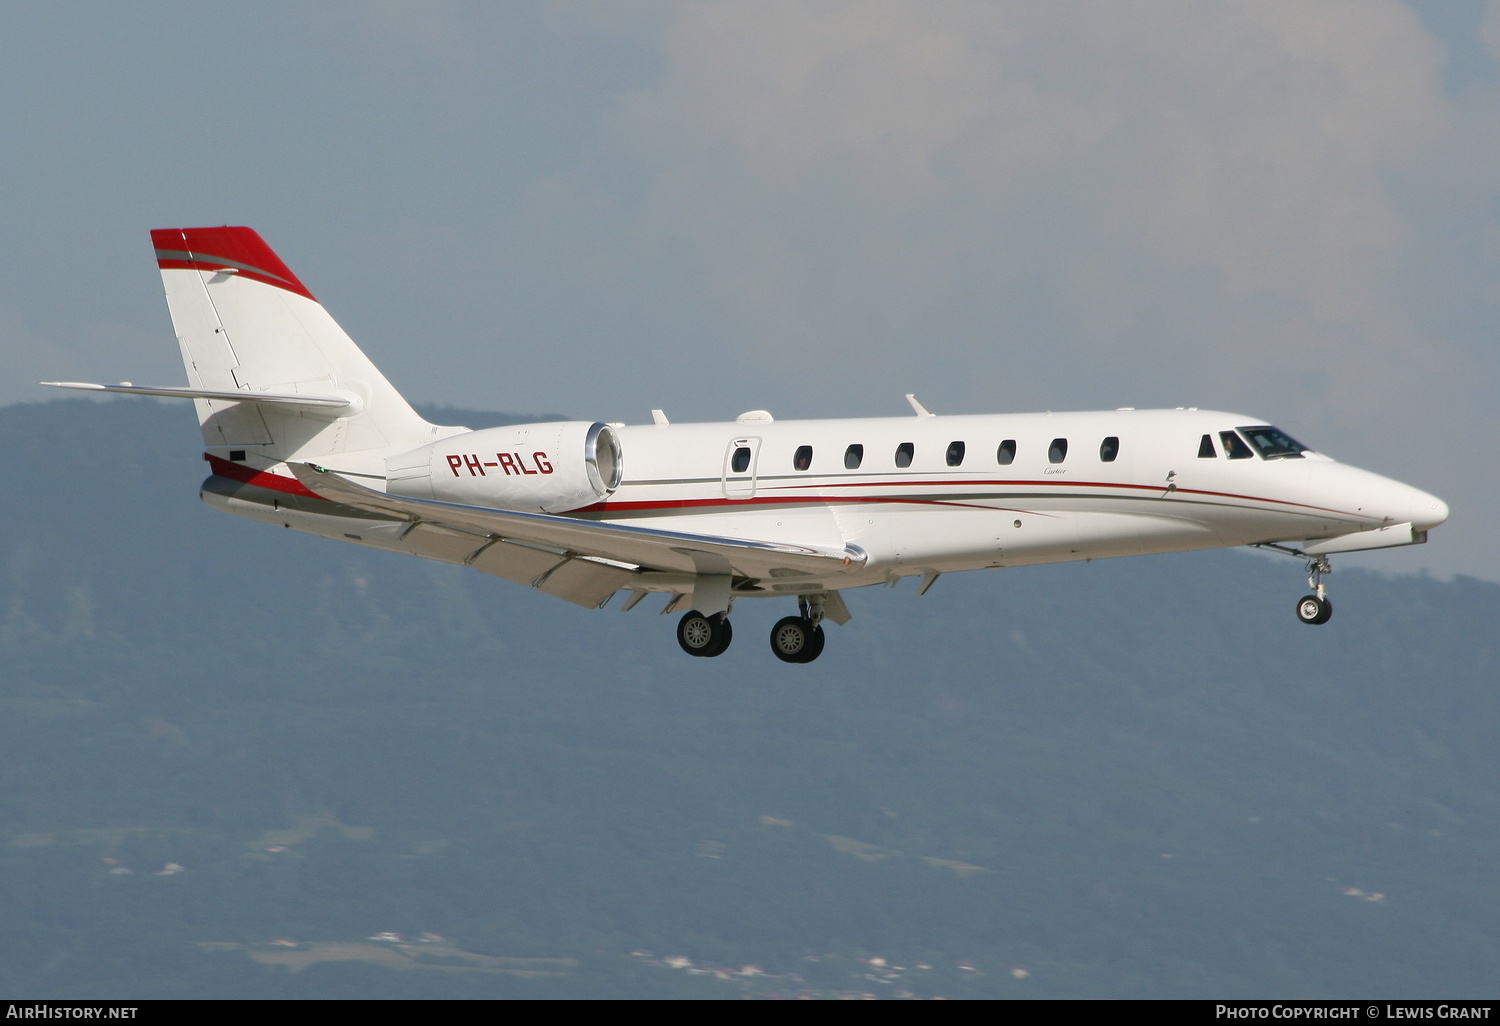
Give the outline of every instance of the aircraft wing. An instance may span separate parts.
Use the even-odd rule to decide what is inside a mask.
[[[676,532],[546,514],[499,510],[446,502],[388,495],[312,464],[294,463],[288,465],[300,483],[316,494],[331,501],[424,524],[485,534],[502,541],[534,545],[649,571],[688,574],[732,574],[749,577],[823,577],[856,571],[864,564],[867,555],[856,547],[834,549]],[[629,586],[622,580],[616,587]]]

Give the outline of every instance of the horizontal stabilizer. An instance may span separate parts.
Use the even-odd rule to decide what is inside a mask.
[[[484,532],[496,537],[634,565],[653,570],[688,573],[729,572],[756,578],[768,576],[772,569],[794,569],[810,576],[824,577],[854,572],[863,566],[868,556],[857,547],[833,549],[675,532],[545,514],[499,510],[438,501],[387,495],[309,463],[287,464],[302,485],[319,496],[346,505],[421,522]]]
[[[234,402],[266,403],[280,405],[327,409],[336,409],[352,406],[352,398],[328,395],[197,389],[180,387],[159,387],[137,386],[127,384],[111,385],[77,382],[40,382],[44,385],[63,388],[176,398],[205,399]]]

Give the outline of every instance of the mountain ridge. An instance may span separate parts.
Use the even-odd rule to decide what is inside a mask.
[[[918,996],[1477,997],[1493,995],[1500,893],[1490,854],[1500,840],[1496,620],[1500,585],[1342,570],[1331,578],[1335,620],[1311,630],[1291,610],[1304,585],[1297,562],[1216,551],[945,576],[921,599],[908,588],[858,590],[819,663],[788,668],[755,640],[784,609],[777,601],[738,603],[739,642],[718,660],[687,660],[652,609],[587,611],[463,569],[324,541],[213,513],[194,499],[203,471],[190,411],[157,402],[65,400],[0,408],[0,455],[10,482],[0,609],[0,903],[8,909],[0,986],[24,995],[399,996],[709,994],[707,980],[643,963],[631,950],[796,975],[826,990],[906,988]],[[580,959],[564,981],[488,980],[321,963],[294,975],[200,943],[355,942],[382,931],[440,934],[479,956]],[[940,981],[864,982],[873,957],[944,967]],[[310,832],[278,853],[266,839],[301,824]]]

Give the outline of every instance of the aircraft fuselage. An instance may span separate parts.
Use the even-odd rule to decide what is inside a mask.
[[[188,383],[164,386],[55,382],[62,387],[193,400],[211,472],[199,493],[215,509],[326,537],[463,565],[586,607],[600,607],[623,589],[628,610],[649,592],[668,594],[664,613],[685,608],[677,641],[692,656],[718,656],[733,638],[728,614],[739,598],[782,595],[796,600],[798,612],[772,628],[771,648],[785,663],[811,662],[823,649],[822,619],[849,620],[840,591],[919,575],[922,593],[944,572],[1266,543],[1308,559],[1310,594],[1297,601],[1302,622],[1324,624],[1332,613],[1322,582],[1330,553],[1418,544],[1449,515],[1445,503],[1428,493],[1315,453],[1259,418],[1193,409],[934,417],[910,395],[913,418],[779,421],[758,410],[727,423],[672,424],[656,410],[650,426],[557,421],[477,430],[431,424],[416,413],[278,256],[248,227],[155,229],[152,239]]]
[[[656,524],[669,529],[827,546],[855,545],[869,557],[858,571],[837,577],[838,588],[878,583],[896,576],[1352,535],[1392,525],[1412,524],[1407,544],[1447,517],[1446,505],[1425,492],[1310,451],[1270,458],[1226,454],[1220,433],[1266,423],[1254,417],[1202,410],[1120,410],[1098,412],[618,426],[626,470],[619,488],[608,499],[575,514],[615,522]],[[814,590],[822,581],[813,579],[763,582],[772,592]],[[749,448],[749,462],[737,470],[734,455]],[[1206,434],[1213,453],[1198,454]]]

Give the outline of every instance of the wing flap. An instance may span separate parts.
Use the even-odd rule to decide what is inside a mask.
[[[470,561],[477,552],[490,543],[487,537],[471,531],[456,531],[444,526],[418,523],[404,530],[400,538],[402,544],[424,557],[445,562],[462,564]]]
[[[864,565],[866,554],[854,545],[837,549],[685,533],[544,514],[509,511],[389,495],[360,485],[338,474],[310,464],[291,463],[289,469],[308,490],[333,501],[418,522],[485,532],[504,541],[558,550],[558,557],[585,556],[655,570],[697,574],[706,566],[748,577],[767,577],[773,569],[800,571],[809,576],[828,578],[854,572]],[[469,562],[490,573],[484,551]],[[502,554],[518,560],[519,555],[502,551],[493,557],[495,567],[503,566]],[[563,572],[559,587],[576,571]],[[621,585],[633,572],[622,570]]]
[[[596,608],[640,574],[637,570],[563,552],[495,540],[467,560],[468,565],[481,572],[514,582],[587,608]]]
[[[638,575],[638,571],[596,561],[587,557],[569,557],[556,565],[533,583],[533,587],[545,593],[588,608],[596,608]]]
[[[468,565],[481,572],[529,587],[539,578],[555,567],[567,557],[565,553],[509,543],[501,540],[494,540],[467,561]]]

